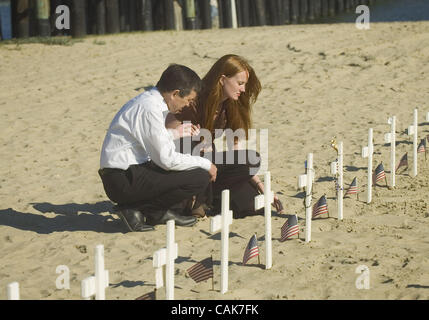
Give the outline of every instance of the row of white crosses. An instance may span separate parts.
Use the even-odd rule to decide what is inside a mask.
[[[391,131],[383,136],[386,143],[390,143],[391,147],[390,168],[391,166],[391,187],[395,187],[396,183],[396,173],[395,166],[396,160],[395,156],[396,152],[396,116],[388,117],[388,123],[391,127]],[[368,146],[362,149],[362,157],[368,157],[368,180],[367,203],[369,204],[372,200],[372,165],[373,143],[373,129],[371,127],[368,134]],[[418,174],[417,165],[417,159],[418,137],[418,110],[414,108],[413,115],[413,124],[408,127],[407,134],[413,136],[413,172],[412,174],[414,178]],[[429,121],[429,111],[426,115],[426,121]]]
[[[84,299],[89,300],[94,295],[96,300],[105,300],[105,290],[109,285],[109,275],[108,270],[104,269],[104,245],[97,245],[95,249],[95,275],[82,280],[81,285],[81,294]],[[19,284],[18,282],[13,282],[7,285],[7,300],[20,300]]]

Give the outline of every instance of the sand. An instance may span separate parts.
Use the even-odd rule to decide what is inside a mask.
[[[373,23],[370,30],[358,30],[353,24],[259,27],[225,30],[137,33],[89,37],[70,46],[36,44],[0,45],[0,160],[0,299],[6,299],[7,283],[19,281],[22,299],[80,299],[80,281],[94,273],[94,250],[97,243],[105,246],[105,263],[110,275],[110,285],[106,292],[106,299],[134,299],[154,289],[155,275],[152,265],[152,254],[165,245],[166,225],[158,226],[154,232],[129,233],[116,215],[111,214],[112,204],[106,196],[97,173],[101,146],[110,121],[123,104],[157,81],[162,71],[172,62],[188,65],[203,76],[219,56],[230,53],[242,55],[249,60],[260,78],[263,89],[253,111],[254,129],[269,129],[269,164],[273,190],[277,192],[285,207],[285,214],[273,214],[273,268],[265,271],[264,218],[257,216],[234,221],[230,228],[229,290],[223,296],[220,292],[220,234],[209,234],[210,219],[204,218],[191,228],[176,227],[179,256],[175,263],[175,299],[429,299],[428,182],[429,170],[423,154],[418,155],[418,176],[412,177],[412,140],[404,131],[412,122],[414,107],[419,109],[419,139],[429,134],[429,124],[424,122],[429,100],[429,22]],[[367,144],[368,128],[374,129],[374,167],[382,160],[390,183],[390,146],[384,143],[383,135],[391,129],[386,120],[392,115],[397,115],[397,160],[408,151],[410,167],[396,177],[396,189],[388,190],[383,182],[374,190],[372,204],[366,204],[367,159],[361,158],[361,148]],[[310,151],[314,154],[315,178],[315,200],[326,193],[330,218],[312,221],[312,242],[304,242],[305,215],[302,190],[297,190],[297,176],[304,173],[304,161]],[[359,201],[353,196],[344,200],[344,220],[338,222],[334,185],[329,164],[337,157],[329,142],[333,136],[344,143],[344,181],[347,186],[356,175],[360,192]],[[210,281],[197,284],[186,275],[186,269],[211,254],[215,262],[214,292]],[[280,243],[280,229],[289,213],[299,216],[300,237]],[[261,254],[261,265],[253,258],[246,267],[241,264],[244,249],[253,232],[257,232]],[[70,269],[70,289],[56,289],[56,267],[64,264]],[[370,270],[370,286],[368,290],[356,288],[357,267],[365,264]],[[158,298],[166,297],[162,289]]]

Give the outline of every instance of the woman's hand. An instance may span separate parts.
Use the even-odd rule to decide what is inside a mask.
[[[282,204],[278,197],[276,196],[278,195],[274,195],[274,202],[272,204],[276,209],[277,213],[282,214],[280,213],[284,213],[284,209]]]
[[[284,211],[283,205],[275,193],[274,195],[274,200],[272,204],[273,208],[274,206],[275,208],[278,213],[283,213]],[[252,179],[254,182],[258,191],[263,194],[264,194],[264,185],[256,175],[252,177]]]
[[[173,131],[174,140],[175,139],[198,135],[200,132],[200,125],[194,125],[190,122],[186,122],[186,123],[181,124],[174,129],[169,129]]]

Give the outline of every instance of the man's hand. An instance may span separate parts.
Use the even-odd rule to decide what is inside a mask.
[[[213,164],[212,163],[209,172],[208,170],[210,177],[210,182],[214,182],[216,180],[217,172],[217,167]]]

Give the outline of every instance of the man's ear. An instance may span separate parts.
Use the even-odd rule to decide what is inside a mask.
[[[179,95],[180,91],[181,90],[175,89],[177,90],[172,91],[172,96],[175,97]]]

